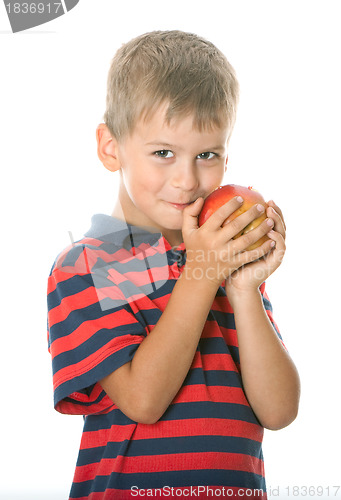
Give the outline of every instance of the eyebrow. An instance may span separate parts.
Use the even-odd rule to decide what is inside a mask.
[[[155,141],[153,141],[145,144],[148,146],[163,147],[171,148],[173,148],[176,146],[157,140]]]
[[[184,149],[176,146],[159,140],[155,140],[146,144],[146,146],[150,146],[159,147],[166,149],[166,148],[171,150],[175,148],[180,149]],[[202,149],[203,152],[210,151],[223,151],[225,150],[225,146],[221,145],[216,145],[216,146],[205,148]]]

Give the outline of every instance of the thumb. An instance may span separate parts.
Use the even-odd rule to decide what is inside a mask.
[[[198,227],[198,215],[199,215],[204,203],[204,199],[202,197],[198,197],[196,201],[185,208],[183,212],[183,223],[182,227],[183,231],[188,231],[199,228]]]

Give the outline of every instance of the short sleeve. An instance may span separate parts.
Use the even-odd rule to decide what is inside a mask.
[[[48,346],[52,359],[54,402],[56,410],[62,413],[77,414],[107,413],[115,405],[97,382],[124,364],[132,360],[136,350],[146,335],[146,329],[136,318],[128,301],[123,300],[112,302],[113,307],[103,307],[99,294],[104,292],[96,287],[90,269],[97,257],[94,253],[83,245],[78,245],[59,256],[52,268],[48,281],[48,294],[47,298],[48,314]],[[123,292],[119,287],[115,290],[115,283],[111,282],[110,293],[119,295]]]
[[[277,324],[274,319],[272,305],[266,291],[265,287],[265,283],[264,281],[260,287],[260,291],[262,296],[263,304],[264,308],[271,323],[280,340],[284,347],[285,347],[284,343]]]

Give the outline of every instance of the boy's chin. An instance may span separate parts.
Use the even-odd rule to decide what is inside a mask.
[[[170,217],[166,217],[163,219],[159,221],[159,227],[162,228],[167,231],[172,232],[181,232],[182,230],[182,217],[180,216],[175,219]]]
[[[165,224],[164,227],[166,230],[171,231],[177,232],[182,231],[182,221],[180,222],[176,222],[172,223],[170,222]]]

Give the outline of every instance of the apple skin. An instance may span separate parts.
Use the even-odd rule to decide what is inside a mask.
[[[224,221],[223,225],[231,221],[249,209],[256,204],[262,204],[266,209],[268,206],[263,197],[258,191],[252,189],[252,187],[247,187],[231,184],[218,187],[206,198],[198,220],[200,226],[202,226],[205,222],[218,208],[226,203],[231,199],[237,196],[241,196],[244,201],[243,205]],[[260,216],[254,220],[232,239],[235,239],[247,233],[261,224],[267,218],[266,211]],[[247,251],[256,249],[269,239],[267,235],[265,235],[255,243],[246,248]]]

